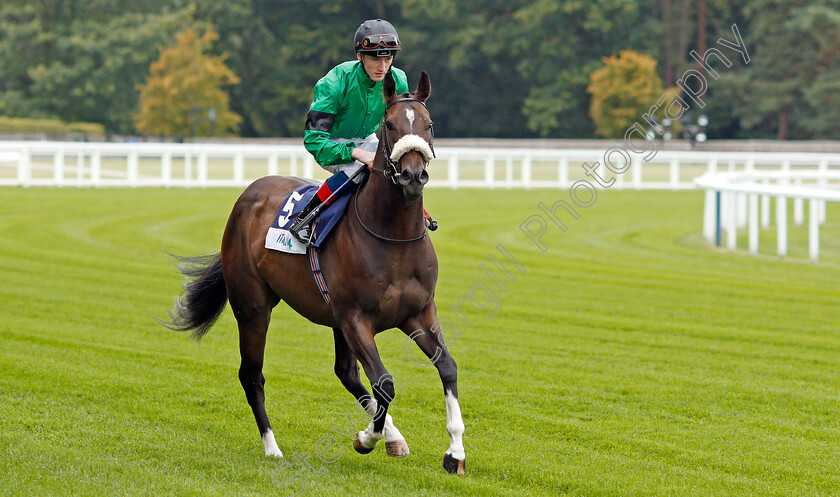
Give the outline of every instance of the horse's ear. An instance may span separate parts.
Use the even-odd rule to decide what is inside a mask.
[[[431,86],[430,79],[427,73],[423,71],[419,80],[417,88],[415,92],[415,98],[424,101],[430,96],[431,90]]]
[[[394,99],[396,95],[396,86],[394,78],[390,69],[384,79],[383,92],[386,103],[390,103]]]

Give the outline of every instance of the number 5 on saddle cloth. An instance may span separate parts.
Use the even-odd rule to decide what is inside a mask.
[[[273,222],[266,235],[266,248],[288,253],[305,254],[307,246],[291,234],[288,229],[294,222],[319,189],[319,185],[305,185],[296,189],[283,201]],[[306,216],[317,217],[309,239],[310,245],[319,251],[325,242],[330,232],[338,222],[346,209],[352,194],[359,186],[353,181],[355,176],[364,173],[365,169],[359,169],[356,173],[335,190],[324,202]]]

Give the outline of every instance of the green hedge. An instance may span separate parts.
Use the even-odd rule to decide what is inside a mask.
[[[90,135],[96,135],[100,136],[105,134],[105,129],[103,125],[96,123],[77,122],[75,123],[65,123],[59,120],[49,119],[13,118],[0,116],[0,133],[39,133],[56,134],[79,133]]]

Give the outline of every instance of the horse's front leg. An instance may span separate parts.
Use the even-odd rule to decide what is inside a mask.
[[[354,353],[350,349],[340,329],[334,328],[334,336],[336,357],[335,362],[335,373],[345,387],[356,399],[371,417],[371,421],[366,431],[371,432],[375,430],[374,421],[378,408],[378,403],[369,393],[361,381],[359,373],[358,361]],[[391,414],[386,414],[384,430],[387,455],[394,457],[403,457],[409,455],[409,448],[404,438],[398,429],[394,426]],[[363,453],[368,453],[371,449],[363,448]]]
[[[373,393],[373,400],[356,397],[372,417],[372,421],[366,429],[358,433],[353,445],[357,452],[364,454],[371,452],[379,441],[386,436],[386,423],[395,440],[402,439],[402,436],[393,424],[387,412],[389,406],[395,395],[394,380],[385,368],[380,358],[374,339],[374,331],[372,326],[365,320],[357,316],[342,323],[341,333],[351,353],[361,363],[366,375],[371,382]],[[407,455],[407,446],[405,446],[406,454],[397,455]]]
[[[411,337],[429,359],[428,364],[433,364],[438,370],[444,389],[444,396],[447,412],[447,422],[446,426],[450,439],[450,445],[444,456],[443,467],[448,473],[465,474],[465,451],[463,443],[463,435],[465,430],[458,398],[457,381],[457,366],[440,336],[440,331],[436,329],[437,323],[436,307],[433,300],[417,318],[409,319],[401,328],[404,333]]]

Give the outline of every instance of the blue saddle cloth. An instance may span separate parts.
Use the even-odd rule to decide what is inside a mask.
[[[313,245],[319,252],[324,245],[331,231],[342,217],[352,196],[358,187],[355,183],[345,184],[332,199],[330,203],[321,210],[314,227],[314,241]],[[287,197],[281,204],[272,224],[272,228],[287,229],[298,216],[299,212],[306,206],[311,198],[317,193],[319,185],[305,185],[298,188]]]

